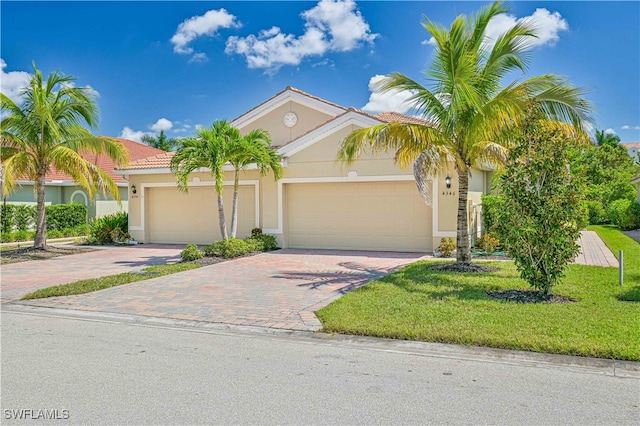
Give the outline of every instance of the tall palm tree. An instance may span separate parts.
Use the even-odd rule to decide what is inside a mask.
[[[164,132],[164,130],[161,130],[158,136],[153,136],[146,134],[142,136],[141,141],[146,144],[152,147],[166,151],[171,151],[178,145],[178,141],[174,138],[168,138]]]
[[[229,160],[232,146],[232,141],[240,139],[240,133],[225,120],[214,121],[211,127],[202,127],[197,130],[195,137],[182,139],[181,144],[171,161],[171,170],[176,176],[178,186],[181,190],[188,191],[188,178],[191,173],[200,168],[208,168],[215,181],[215,188],[217,196],[219,223],[222,238],[226,240],[228,236],[224,210],[223,194],[224,186],[224,165]]]
[[[504,162],[510,143],[509,135],[525,116],[528,106],[533,100],[547,118],[571,123],[579,128],[584,120],[589,118],[590,107],[583,97],[583,90],[574,88],[564,79],[556,75],[536,76],[523,81],[515,81],[503,87],[500,81],[510,72],[517,71],[526,72],[528,59],[527,52],[535,36],[535,24],[530,21],[521,21],[495,40],[488,40],[484,34],[491,19],[509,11],[502,3],[497,2],[482,8],[474,17],[459,16],[454,20],[449,30],[425,17],[422,25],[435,39],[435,55],[430,67],[425,73],[430,84],[428,88],[399,73],[390,74],[377,85],[377,90],[384,92],[406,92],[410,94],[409,102],[414,111],[429,123],[421,124],[392,122],[354,131],[344,140],[337,157],[348,163],[355,161],[362,150],[367,149],[376,152],[395,150],[398,163],[404,168],[413,162],[416,181],[421,194],[427,203],[431,201],[429,182],[437,172],[452,163],[459,180],[457,223],[457,263],[471,263],[467,213],[467,199],[470,169],[475,166],[499,166]]]
[[[276,180],[280,179],[282,176],[281,156],[275,151],[270,148],[271,140],[268,131],[261,129],[255,129],[244,136],[234,141],[230,154],[230,162],[234,168],[234,189],[231,228],[231,237],[236,237],[237,227],[239,177],[240,171],[250,164],[255,164],[260,172],[263,176],[272,171]]]
[[[54,168],[71,176],[93,199],[96,192],[108,193],[120,202],[119,189],[109,175],[94,164],[82,157],[81,153],[106,154],[119,165],[125,165],[129,159],[128,151],[120,142],[107,138],[94,136],[83,124],[97,128],[99,114],[97,106],[89,88],[73,86],[74,78],[55,72],[51,73],[45,81],[41,72],[33,63],[34,74],[21,93],[21,103],[16,103],[4,94],[0,94],[0,104],[3,117],[1,121],[1,155],[3,174],[2,192],[7,195],[15,190],[19,179],[33,180],[37,204],[36,234],[34,244],[36,248],[46,248],[45,180],[47,172]]]

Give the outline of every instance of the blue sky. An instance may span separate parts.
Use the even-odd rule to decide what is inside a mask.
[[[369,83],[377,77],[397,70],[425,84],[421,71],[427,68],[433,53],[428,34],[420,24],[423,15],[448,27],[457,14],[472,14],[487,2],[296,1],[230,2],[39,2],[1,1],[1,92],[14,97],[31,70],[32,60],[46,74],[56,69],[77,78],[77,86],[91,86],[97,93],[101,116],[99,134],[135,139],[164,130],[172,137],[189,136],[197,125],[208,125],[216,119],[233,119],[290,85],[342,105],[378,112],[385,110],[403,111],[402,96],[382,96],[370,93]],[[541,38],[531,52],[529,75],[548,73],[564,74],[574,85],[587,87],[595,110],[595,127],[617,133],[624,142],[640,141],[640,2],[510,2],[511,13],[493,22],[490,30],[497,34],[520,19],[533,16],[538,23]]]

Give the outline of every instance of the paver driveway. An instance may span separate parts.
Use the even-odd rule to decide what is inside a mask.
[[[317,330],[321,325],[313,312],[326,305],[343,294],[404,265],[420,259],[423,255],[414,253],[367,252],[355,251],[319,251],[286,249],[233,260],[171,275],[125,285],[82,295],[18,302],[24,304],[51,307],[138,315],[183,320],[200,321],[299,330]]]
[[[18,299],[28,293],[41,288],[68,283],[83,279],[93,278],[127,272],[137,271],[149,266],[180,261],[180,252],[185,246],[175,245],[146,244],[137,246],[109,247],[98,247],[96,251],[41,260],[24,262],[2,265],[1,272],[0,294],[2,303],[6,303]]]

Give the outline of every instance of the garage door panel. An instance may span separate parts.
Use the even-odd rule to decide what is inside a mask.
[[[218,215],[217,196],[213,187],[191,187],[187,194],[174,187],[150,188],[146,191],[147,202],[146,221],[147,232],[149,242],[160,243],[189,243],[208,244],[221,238]],[[255,194],[253,185],[244,185],[239,188],[238,227],[237,237],[243,238],[249,235],[251,230],[255,225]],[[228,230],[230,230],[232,205],[233,187],[225,187],[224,196],[225,214]]]
[[[366,250],[431,251],[431,208],[425,205],[418,193],[412,181],[395,182],[322,183],[312,184],[285,184],[287,234],[288,246],[294,248],[359,249]]]

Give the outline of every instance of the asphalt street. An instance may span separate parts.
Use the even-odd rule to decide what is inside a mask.
[[[636,377],[616,377],[596,363],[573,366],[505,357],[473,356],[469,352],[433,351],[428,344],[405,344],[373,339],[351,339],[314,336],[310,333],[271,333],[232,329],[209,329],[156,325],[105,318],[75,318],[42,311],[22,312],[3,309],[1,317],[1,424],[393,424],[639,424],[640,378]],[[41,420],[48,415],[59,420]]]

